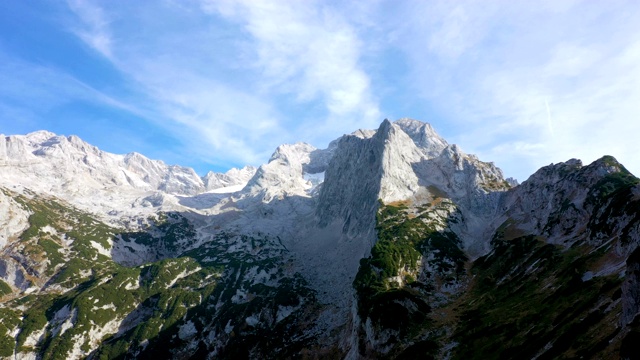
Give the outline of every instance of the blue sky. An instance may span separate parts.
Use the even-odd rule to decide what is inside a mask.
[[[640,8],[638,1],[368,1],[364,2],[220,0],[110,1],[0,1],[0,134],[23,134],[43,128],[64,135],[75,134],[106,151],[121,153],[136,151],[168,163],[194,167],[200,173],[265,162],[278,144],[302,141],[321,147],[343,134],[362,128],[376,128],[384,118],[410,117],[431,123],[448,141],[486,161],[494,161],[507,175],[523,180],[541,166],[578,157],[587,163],[609,153],[640,175]]]

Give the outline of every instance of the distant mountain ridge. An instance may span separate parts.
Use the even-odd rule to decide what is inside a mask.
[[[72,172],[88,172],[99,181],[103,181],[108,185],[114,185],[123,186],[127,184],[135,188],[161,190],[165,192],[192,195],[196,193],[240,184],[247,181],[256,171],[251,165],[240,169],[233,168],[226,173],[219,173],[209,172],[203,177],[199,177],[193,169],[175,165],[170,166],[159,160],[151,160],[136,152],[120,155],[105,152],[85,142],[75,135],[65,137],[46,131],[38,131],[25,135],[1,136],[0,143],[0,161],[20,167],[28,166],[40,162],[45,159],[52,165],[59,165],[55,161],[67,161],[67,168],[77,161],[78,165]]]
[[[578,356],[629,359],[629,347],[640,334],[640,284],[635,273],[640,235],[640,181],[609,155],[586,166],[576,159],[542,168],[521,184],[504,177],[501,170],[441,138],[430,125],[413,119],[384,120],[377,130],[359,130],[334,140],[325,150],[303,143],[280,145],[266,164],[199,176],[190,168],[171,166],[136,153],[121,155],[106,153],[74,136],[60,136],[44,131],[23,135],[0,136],[0,358],[133,358],[172,354],[172,358],[506,358],[550,358]]]

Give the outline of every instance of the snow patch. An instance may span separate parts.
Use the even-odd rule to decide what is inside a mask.
[[[112,279],[112,275],[107,275],[109,276],[106,276],[100,280],[98,284],[95,286],[99,286],[104,284]],[[89,272],[90,274],[90,271]]]
[[[65,305],[65,306],[56,312],[52,321],[55,324],[60,324],[58,328],[53,331],[56,337],[65,333],[68,329],[72,328],[77,318],[77,310],[74,308],[72,311],[69,305]]]
[[[25,348],[26,347],[34,347],[38,345],[44,338],[46,328],[48,324],[48,322],[42,329],[35,331],[32,332],[26,339],[24,343]]]
[[[73,315],[69,317],[61,324],[60,328],[60,332],[59,335],[61,335],[69,329],[73,327],[76,316],[77,311],[74,309]]]
[[[67,359],[80,359],[84,357],[84,353],[81,348],[84,343],[85,338],[84,335],[80,334],[75,334],[72,339],[73,347],[67,357]]]
[[[101,326],[93,324],[93,320],[91,330],[87,332],[90,348],[90,352],[97,348],[102,341],[105,336],[117,333],[118,330],[122,321],[121,319],[115,318],[105,324],[106,325]],[[83,354],[83,358],[88,354]]]
[[[324,182],[325,172],[323,171],[324,172],[309,174],[311,173],[303,173],[303,179],[308,182],[309,186],[308,192],[313,192],[318,186]]]
[[[27,353],[21,352],[15,354],[15,360],[37,360],[38,358],[36,353],[34,352],[29,352]]]
[[[80,276],[80,278],[86,278],[92,275],[92,273],[91,269],[83,269],[85,270],[81,270],[79,274]]]
[[[48,233],[52,235],[57,235],[57,233],[58,233],[56,229],[49,225],[45,225],[45,226],[41,228],[41,231],[45,233]]]
[[[246,183],[235,185],[214,189],[209,191],[206,193],[217,194],[221,194],[234,193],[242,190],[246,185]]]

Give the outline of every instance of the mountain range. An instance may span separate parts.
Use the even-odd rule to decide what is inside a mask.
[[[40,131],[25,135],[0,136],[0,359],[128,359],[132,358],[217,359],[315,359],[476,359],[637,358],[634,345],[640,335],[640,180],[609,155],[587,165],[576,159],[543,167],[521,184],[504,176],[501,170],[441,138],[430,125],[410,118],[384,122],[375,130],[358,130],[335,140],[324,150],[305,143],[279,145],[267,164],[200,176],[191,168],[170,166],[137,153],[118,155],[105,152],[76,137]]]

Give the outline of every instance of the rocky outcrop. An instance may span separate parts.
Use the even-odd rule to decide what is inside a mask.
[[[489,201],[495,208],[495,200],[485,196],[490,192],[506,190],[510,187],[504,180],[502,173],[494,164],[482,162],[472,155],[465,154],[455,145],[448,145],[445,140],[438,136],[430,125],[409,119],[401,119],[394,123],[385,120],[373,135],[362,132],[341,138],[335,151],[335,155],[328,169],[316,212],[322,223],[328,223],[329,219],[340,218],[348,222],[345,230],[351,229],[352,220],[356,224],[353,232],[371,228],[377,198],[386,203],[406,200],[422,202],[435,196],[445,196],[453,199],[469,210],[486,214]]]
[[[255,174],[257,169],[252,166],[246,166],[240,169],[233,168],[224,173],[208,172],[203,178],[204,185],[206,190],[209,191],[239,185],[245,185]]]
[[[318,198],[316,214],[322,227],[336,221],[342,222],[343,232],[355,235],[370,232],[374,223],[374,217],[378,195],[380,191],[381,175],[381,163],[384,145],[384,134],[379,130],[372,138],[361,138],[357,136],[345,136],[340,139],[337,145],[336,154],[331,161],[326,171],[323,186]],[[390,128],[390,124],[386,120],[381,127]],[[351,179],[359,179],[356,183]]]
[[[311,154],[318,149],[306,143],[297,143],[292,145],[286,144],[278,147],[267,164],[260,166],[245,188],[243,192],[253,195],[260,194],[263,202],[270,202],[275,199],[282,199],[286,196],[291,195],[304,195],[306,190],[311,186],[305,180],[303,176],[303,167],[311,162]]]
[[[430,124],[416,120],[407,118],[402,118],[393,123],[401,128],[413,141],[417,147],[421,149],[426,158],[432,158],[437,156],[449,145],[446,140],[438,135]]]
[[[17,239],[18,237],[29,225],[28,219],[30,214],[17,202],[15,200],[9,191],[0,187],[0,251],[9,243]]]
[[[620,202],[627,202],[633,199],[637,179],[612,157],[606,156],[584,167],[580,160],[572,159],[563,163],[554,164],[541,168],[522,184],[505,194],[500,203],[501,214],[495,219],[494,228],[508,219],[514,224],[512,228],[522,233],[535,233],[544,235],[548,242],[569,247],[579,240],[585,240],[597,246],[620,234],[635,216],[629,217],[623,214],[625,209],[619,207]],[[607,223],[615,223],[615,226],[607,227]],[[614,220],[610,217],[614,214],[619,216]],[[631,250],[625,250],[627,256]]]

